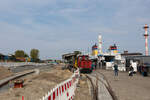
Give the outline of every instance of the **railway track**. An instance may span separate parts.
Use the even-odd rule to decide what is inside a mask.
[[[115,94],[112,90],[111,86],[110,86],[108,81],[106,77],[101,73],[98,71],[96,71],[91,74],[87,75],[87,78],[90,80],[92,87],[91,91],[92,89],[93,100],[118,100],[116,95]]]
[[[104,74],[98,71],[99,72],[96,72],[100,78],[101,75],[103,78],[104,81],[105,79],[105,82],[102,81],[109,92],[112,97],[113,100],[118,100],[118,99],[116,95],[112,89],[107,79],[104,75]],[[99,78],[98,78],[99,80],[101,79]]]
[[[94,100],[98,100],[98,89],[97,85],[95,85],[91,77],[92,76],[86,75],[89,80],[91,84],[92,89],[91,87],[92,99]]]

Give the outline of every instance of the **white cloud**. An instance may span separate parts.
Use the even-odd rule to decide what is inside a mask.
[[[19,0],[3,0],[0,4],[0,33],[1,37],[0,38],[0,42],[7,40],[7,43],[0,45],[5,49],[0,52],[6,51],[10,51],[16,49],[23,48],[28,50],[33,47],[41,49],[41,58],[48,56],[53,55],[54,58],[56,54],[57,56],[61,53],[73,50],[79,48],[85,49],[86,48],[97,41],[96,38],[99,32],[103,34],[105,38],[104,41],[111,41],[106,43],[105,48],[115,41],[123,46],[127,47],[127,43],[131,42],[130,40],[124,43],[125,39],[132,40],[132,36],[138,36],[141,31],[138,30],[137,27],[141,27],[140,25],[145,23],[149,24],[150,22],[149,18],[150,14],[148,13],[150,1],[146,0],[143,3],[143,0],[133,0],[135,1],[127,0],[113,0],[109,1],[105,0],[62,0]],[[139,38],[135,38],[131,44],[135,43]],[[139,48],[143,46],[137,45],[135,47]],[[121,37],[122,35],[127,37]],[[109,39],[114,38],[111,40]],[[7,49],[10,48],[10,50]]]
[[[140,17],[135,19],[137,20],[136,21],[140,23],[143,23],[148,24],[146,23],[150,24],[150,18],[145,18],[141,17],[143,18]]]
[[[114,29],[106,27],[98,27],[100,28],[96,27],[95,28],[91,28],[90,32],[91,31],[92,32],[104,34],[113,35],[118,35],[123,34],[121,35],[125,34],[128,34],[128,31],[126,30],[121,30],[118,28],[119,29]]]

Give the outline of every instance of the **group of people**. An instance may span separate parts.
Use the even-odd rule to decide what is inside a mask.
[[[147,67],[143,65],[144,66],[138,66],[137,68],[139,73],[143,76],[148,76],[148,71]],[[135,73],[134,69],[132,65],[130,65],[129,68],[129,73],[128,74],[129,76],[133,76],[134,72]],[[114,75],[117,76],[118,76],[118,70],[119,72],[118,67],[118,66],[115,62],[114,67]]]
[[[114,64],[114,72],[115,76],[118,76],[118,65],[116,64]],[[134,69],[130,64],[129,71],[129,76],[133,76],[134,70]]]

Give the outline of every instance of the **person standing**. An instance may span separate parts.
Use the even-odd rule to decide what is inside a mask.
[[[138,64],[137,68],[139,73],[141,74],[141,64]]]
[[[134,70],[132,66],[133,65],[130,65],[129,70],[129,76],[133,76],[133,70]]]
[[[143,77],[148,76],[147,69],[146,65],[143,65],[142,70],[142,75],[145,76]]]
[[[95,65],[92,61],[92,66],[91,64],[92,70],[95,70]]]
[[[118,76],[118,66],[115,62],[114,67],[114,72],[115,76]]]

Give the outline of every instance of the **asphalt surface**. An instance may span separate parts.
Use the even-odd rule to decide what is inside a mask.
[[[105,70],[97,70],[97,72],[102,73],[107,79],[113,91],[116,95],[118,99],[119,100],[150,100],[150,77],[148,76],[149,77],[144,77],[139,74],[140,73],[134,74],[134,75],[130,77],[127,72],[119,72],[118,76],[114,76],[114,72],[113,71]]]

